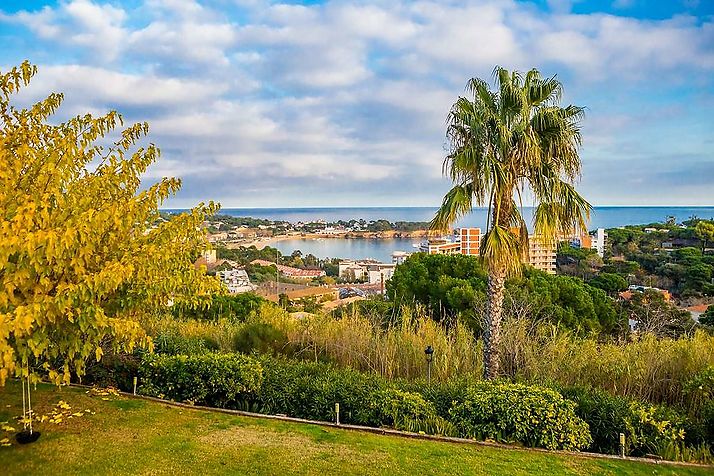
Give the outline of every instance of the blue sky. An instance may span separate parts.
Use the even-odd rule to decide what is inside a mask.
[[[495,65],[524,70],[535,66],[547,75],[557,74],[565,86],[564,102],[587,106],[581,155],[584,165],[580,191],[595,205],[714,205],[714,0],[507,1],[310,1],[220,0],[205,2],[178,0],[136,0],[121,2],[74,0],[45,2],[0,2],[0,70],[28,59],[40,67],[39,76],[17,100],[26,105],[51,91],[64,91],[66,99],[58,119],[87,111],[99,114],[117,108],[128,121],[150,121],[152,141],[162,148],[162,158],[149,170],[146,180],[168,175],[181,177],[185,186],[167,205],[181,207],[212,199],[230,207],[313,206],[437,206],[450,183],[441,176],[445,116],[471,76],[489,78]]]

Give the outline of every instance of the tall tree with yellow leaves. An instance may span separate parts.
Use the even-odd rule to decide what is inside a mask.
[[[101,359],[103,346],[128,351],[139,345],[151,346],[140,324],[142,317],[176,301],[198,305],[213,293],[220,292],[219,282],[192,267],[192,260],[206,241],[199,224],[218,207],[212,203],[199,205],[190,211],[166,220],[160,219],[159,206],[180,188],[180,180],[167,177],[147,188],[141,188],[141,176],[160,154],[154,145],[139,146],[149,130],[146,122],[123,129],[122,117],[114,111],[100,117],[85,114],[56,125],[47,122],[61,104],[63,95],[54,93],[25,110],[12,105],[11,99],[36,74],[36,68],[27,62],[0,75],[0,387],[9,376],[25,376],[39,369],[56,383],[68,382],[72,373],[82,375],[87,358]],[[116,140],[109,146],[99,145],[113,135]]]

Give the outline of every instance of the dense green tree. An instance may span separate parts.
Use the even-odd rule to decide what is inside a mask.
[[[387,284],[387,297],[397,305],[408,303],[418,303],[427,306],[436,320],[453,315],[463,319],[477,332],[483,332],[481,318],[488,276],[475,258],[461,255],[428,255],[419,253],[413,255],[395,270],[395,274]],[[514,277],[506,281],[505,318],[523,317],[535,320],[545,320],[581,333],[615,331],[618,321],[618,313],[613,300],[603,291],[588,285],[578,278],[549,275],[529,267],[518,277]]]
[[[574,188],[581,166],[578,150],[580,143],[580,122],[584,108],[573,106],[561,107],[562,85],[555,77],[544,78],[534,69],[525,74],[497,67],[494,72],[497,89],[491,90],[485,81],[474,77],[466,86],[470,97],[460,97],[452,107],[448,118],[447,135],[449,150],[444,162],[444,170],[454,183],[432,222],[432,228],[442,230],[446,229],[477,206],[487,206],[489,210],[487,229],[481,247],[481,255],[489,274],[488,285],[487,323],[484,335],[484,374],[486,378],[497,378],[499,361],[498,353],[506,278],[521,271],[521,260],[528,249],[528,231],[518,199],[527,188],[535,202],[534,221],[535,232],[544,242],[554,242],[559,234],[572,233],[572,229],[585,229],[585,221],[591,207]]]
[[[214,295],[209,305],[200,307],[178,304],[172,307],[172,314],[177,317],[184,318],[190,318],[202,320],[216,320],[221,318],[242,321],[257,313],[262,305],[265,305],[271,302],[253,293],[243,293],[236,295]]]
[[[473,319],[477,304],[483,301],[485,297],[487,275],[476,257],[457,255],[429,255],[422,253],[416,253],[409,257],[406,262],[396,268],[394,275],[386,284],[387,297],[397,305],[415,303],[426,305],[437,320],[449,315],[463,313]]]
[[[613,295],[620,291],[624,291],[628,286],[628,282],[620,275],[612,273],[602,273],[589,280],[588,284],[592,286],[603,290],[609,294]]]

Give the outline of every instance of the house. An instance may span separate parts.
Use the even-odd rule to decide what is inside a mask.
[[[695,321],[698,321],[702,314],[706,312],[710,305],[708,304],[702,304],[698,305],[691,306],[684,308],[684,309],[690,312],[692,317]]]
[[[251,283],[246,271],[243,269],[229,269],[231,270],[218,271],[216,275],[228,289],[229,293],[236,294],[253,291],[258,288]]]
[[[630,285],[628,290],[619,293],[619,297],[623,300],[628,301],[632,298],[633,294],[638,292],[641,293],[647,290],[653,290],[658,292],[662,294],[665,300],[669,302],[672,297],[669,291],[658,288],[639,285]]]

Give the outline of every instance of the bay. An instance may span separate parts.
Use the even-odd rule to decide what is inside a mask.
[[[326,207],[322,208],[224,208],[218,213],[236,216],[247,216],[264,219],[288,221],[293,223],[323,220],[327,222],[334,222],[340,220],[376,220],[383,219],[391,221],[429,221],[436,211],[435,207]],[[333,257],[355,259],[365,259],[370,258],[390,263],[393,250],[414,251],[413,245],[418,243],[420,239],[338,239],[334,238],[312,239],[300,238],[276,242],[270,245],[277,248],[284,254],[289,254],[298,249],[304,254],[310,253],[320,258]],[[709,219],[714,218],[714,207],[594,207],[589,225],[589,229],[604,228],[611,228],[634,224],[662,223],[670,216],[674,216],[677,223],[695,216],[700,218]],[[455,225],[486,228],[487,209],[479,207]],[[524,215],[528,223],[532,218],[532,208],[524,208]]]
[[[393,239],[369,239],[321,238],[314,239],[310,238],[296,238],[269,243],[269,246],[276,248],[284,255],[290,255],[296,250],[301,251],[303,255],[311,254],[322,259],[326,258],[363,259],[373,259],[383,262],[391,263],[393,251],[399,251],[411,252],[416,251],[412,244],[419,244],[420,238],[408,239],[397,238]]]

